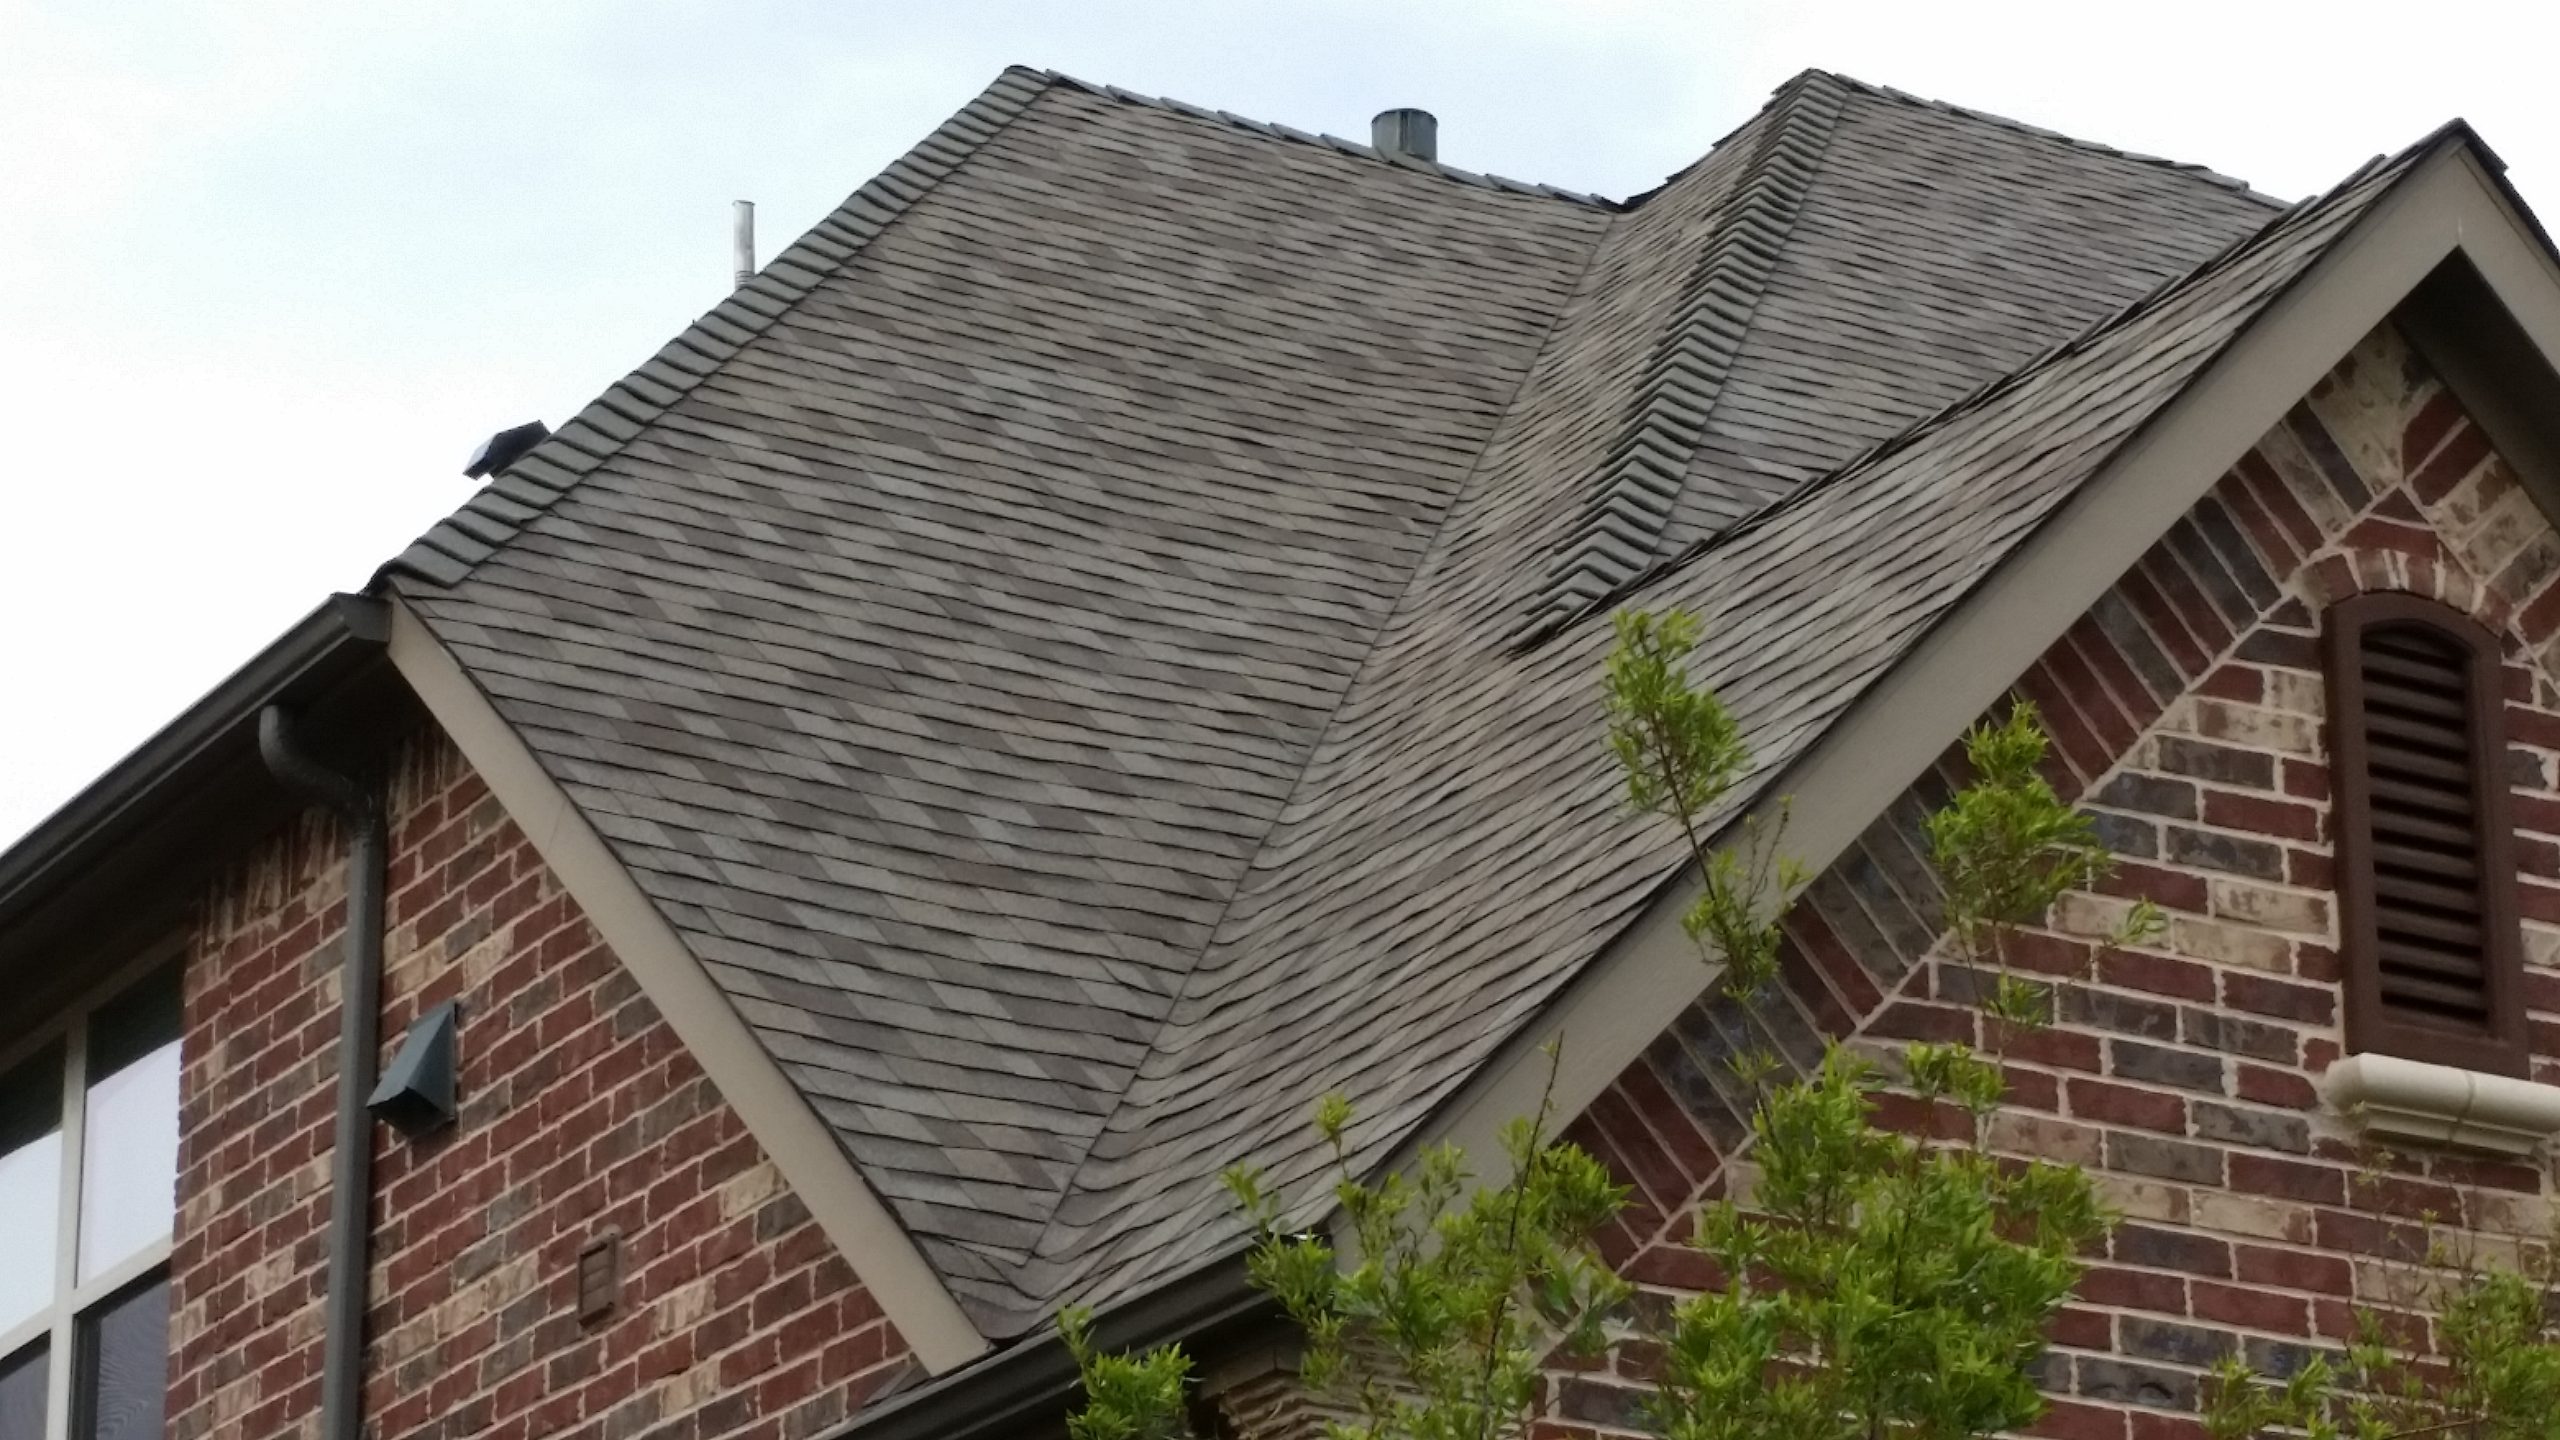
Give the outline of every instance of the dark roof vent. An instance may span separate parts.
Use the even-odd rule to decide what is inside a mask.
[[[413,1022],[393,1060],[383,1071],[366,1105],[373,1115],[413,1138],[451,1123],[457,1118],[456,1081],[458,1066],[458,1002],[448,1000]]]
[[[1372,146],[1385,155],[1402,154],[1421,161],[1436,161],[1436,119],[1430,112],[1415,108],[1397,108],[1381,112],[1372,119]]]
[[[537,420],[495,433],[474,451],[463,472],[468,478],[481,479],[506,469],[550,435],[544,422]]]

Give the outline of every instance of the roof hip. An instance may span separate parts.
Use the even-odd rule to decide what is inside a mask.
[[[843,266],[1027,108],[1050,83],[1050,76],[1011,66],[977,96],[669,342],[657,354],[620,380],[377,571],[374,582],[405,575],[449,589],[630,441]]]
[[[1645,570],[1687,482],[1694,454],[1827,149],[1847,98],[1844,86],[1825,72],[1807,71],[1790,84],[1773,103],[1732,199],[1718,209],[1713,230],[1678,298],[1674,314],[1640,380],[1625,427],[1586,498],[1582,519],[1553,554],[1546,583],[1532,599],[1527,623],[1538,627],[1568,616]]]
[[[1634,573],[1569,613],[1549,616],[1516,644],[1528,650],[1683,570],[1707,554],[1722,549],[1861,472],[1887,460],[1963,416],[1992,403],[2054,365],[2082,351],[2248,256],[2284,230],[2287,223],[2332,203],[2386,166],[2405,166],[2440,145],[2458,138],[2477,144],[2466,124],[2456,121],[2442,127],[2393,156],[2374,156],[2320,195],[2304,199],[2271,216],[2262,228],[2237,240],[2188,271],[2168,278],[2150,291],[2035,356],[2024,365],[1988,381],[1766,505],[1729,528],[1702,537],[1680,551]]]

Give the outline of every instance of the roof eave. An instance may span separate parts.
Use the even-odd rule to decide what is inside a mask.
[[[255,739],[257,714],[269,703],[336,709],[341,698],[361,695],[369,707],[378,703],[389,671],[380,661],[389,621],[381,601],[339,593],[321,604],[0,854],[0,974],[65,969],[61,948],[76,934],[81,955],[115,944],[94,922],[104,907],[128,927],[169,923],[166,907],[178,902],[165,860],[181,851],[204,850],[203,837],[273,822],[296,808],[265,781]],[[48,991],[12,986],[11,1012],[43,1003]],[[148,886],[123,886],[116,877],[152,878]]]
[[[823,1440],[1007,1440],[1064,1433],[1066,1416],[1078,1393],[1078,1370],[1054,1326],[915,1390],[866,1409]],[[1106,1353],[1135,1353],[1179,1342],[1196,1362],[1213,1359],[1237,1340],[1259,1334],[1282,1316],[1277,1302],[1251,1284],[1242,1247],[1218,1255],[1205,1264],[1096,1315],[1093,1328],[1095,1346]]]

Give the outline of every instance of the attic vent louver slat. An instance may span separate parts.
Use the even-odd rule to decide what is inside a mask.
[[[2326,617],[2339,868],[2351,1049],[2377,1051],[2473,1069],[2523,1074],[2525,1065],[2518,922],[2504,771],[2502,660],[2494,637],[2458,613],[2413,595],[2375,594],[2340,602]]]
[[[2386,1003],[2480,1024],[2486,1019],[2485,976],[2478,959],[2481,920],[2477,878],[2477,827],[2469,792],[2470,756],[2462,703],[2467,654],[2447,636],[2407,626],[2367,630],[2360,657],[2366,694],[2367,764],[2373,791],[2370,809],[2380,989]],[[2448,868],[2469,878],[2446,884]]]

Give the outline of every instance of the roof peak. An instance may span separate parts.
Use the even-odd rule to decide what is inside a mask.
[[[1881,438],[1828,471],[1756,511],[1729,529],[1703,538],[1662,559],[1577,610],[1527,633],[1517,644],[1527,648],[1608,609],[1806,502],[1810,497],[1886,461],[1962,417],[1988,405],[2058,363],[2086,349],[2207,280],[2269,243],[2288,223],[2341,201],[2351,190],[2387,168],[2407,169],[2451,140],[2479,147],[2478,138],[2465,121],[2447,123],[2392,156],[2374,156],[2325,191],[2286,206],[2255,232],[2241,236],[2189,270],[2167,277],[2148,291],[2046,348],[2021,366],[1987,380],[1893,434]],[[1858,84],[1835,75],[1828,78]]]
[[[1867,95],[1998,127],[2086,152],[2165,169],[2262,201],[2279,211],[2295,203],[2260,191],[2247,181],[2200,165],[2103,144],[1996,113],[1921,96],[1906,90],[1811,66],[1785,82],[1771,95],[1772,106],[1786,91],[1818,76]]]
[[[2259,190],[2247,181],[2198,164],[2170,159],[2089,140],[1988,111],[1942,101],[1820,67],[1806,67],[1772,89],[1760,107],[1709,145],[1706,154],[1672,172],[1658,185],[1628,197],[1619,207],[1628,210],[1640,208],[1703,164],[1708,156],[1745,137],[1798,92],[1824,81],[1863,96],[1997,128],[2078,151],[2160,169],[2254,199],[2279,212],[2295,203]]]

